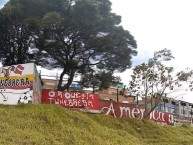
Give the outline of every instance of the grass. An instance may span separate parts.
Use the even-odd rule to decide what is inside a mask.
[[[180,127],[166,126],[161,126],[157,125],[150,121],[134,119],[121,119],[115,118],[111,116],[107,116],[102,114],[90,114],[70,109],[66,109],[56,105],[30,105],[8,106],[0,105],[0,144],[5,145],[64,145],[132,145],[193,145],[193,128],[185,126]]]

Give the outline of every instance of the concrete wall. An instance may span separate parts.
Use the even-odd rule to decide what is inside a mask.
[[[33,94],[34,84],[34,82],[35,84],[37,79],[35,79],[37,74],[34,73],[34,69],[35,65],[33,63],[30,63],[26,64],[21,64],[4,67],[1,67],[0,70],[0,104],[15,105],[24,103],[25,104],[34,102]]]

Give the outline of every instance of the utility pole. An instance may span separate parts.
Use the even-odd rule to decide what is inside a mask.
[[[95,91],[95,82],[94,71],[92,71],[92,73],[93,85],[92,84],[93,88],[93,94]]]
[[[138,95],[137,93],[137,106],[139,104]]]
[[[117,86],[117,102],[119,102],[119,86]]]

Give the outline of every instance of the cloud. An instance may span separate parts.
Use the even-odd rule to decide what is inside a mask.
[[[122,24],[125,29],[130,31],[130,32],[135,38],[138,44],[138,55],[133,60],[135,61],[132,63],[137,64],[144,60],[144,61],[156,51],[160,50],[164,48],[170,49],[175,57],[175,65],[179,67],[180,66],[189,67],[187,66],[192,66],[191,60],[192,56],[190,51],[193,47],[192,39],[193,37],[193,18],[191,15],[193,12],[193,0],[187,0],[186,1],[180,0],[156,0],[158,1],[150,0],[143,1],[139,0],[126,0],[128,1],[122,0],[111,0],[112,4],[112,11],[117,14],[122,16]]]
[[[4,5],[10,0],[0,0],[0,9],[4,7]]]

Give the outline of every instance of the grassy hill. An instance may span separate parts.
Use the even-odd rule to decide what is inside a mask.
[[[117,119],[111,116],[107,116],[102,114],[89,114],[81,112],[75,110],[67,109],[54,105],[31,105],[9,106],[5,106],[1,105],[0,108],[0,144],[7,145],[20,145],[24,144],[29,145],[35,144],[40,145],[104,145],[193,145],[193,128],[187,127],[180,127],[164,126],[164,127],[157,125],[150,121],[141,120],[135,119]]]

